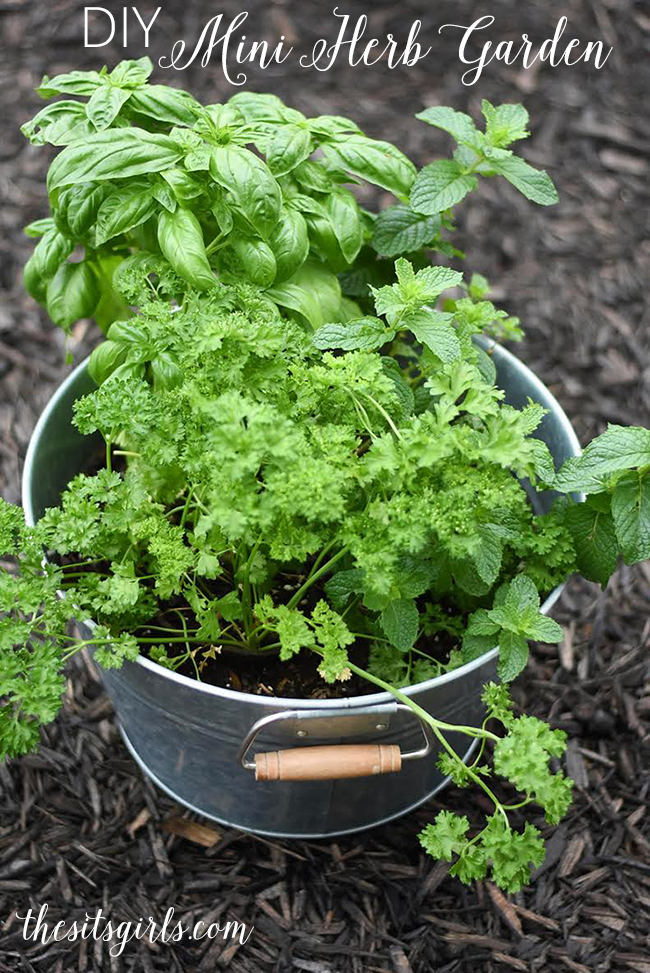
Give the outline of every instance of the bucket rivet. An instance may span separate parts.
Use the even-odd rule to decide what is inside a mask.
[[[297,736],[300,737],[305,737],[308,735],[307,731],[303,730],[298,730],[297,732]]]
[[[384,723],[380,723],[376,724],[376,729],[379,730],[385,730],[387,727],[388,726]]]

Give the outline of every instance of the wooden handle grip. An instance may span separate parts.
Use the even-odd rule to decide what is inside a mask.
[[[401,753],[398,745],[357,744],[314,747],[306,747],[255,754],[256,780],[265,781],[328,780],[360,777],[401,771]]]

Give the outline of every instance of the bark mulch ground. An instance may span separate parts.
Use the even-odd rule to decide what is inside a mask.
[[[605,591],[581,581],[570,582],[556,616],[567,631],[561,648],[538,648],[516,689],[518,702],[571,734],[566,767],[576,783],[576,800],[564,824],[551,832],[548,857],[528,890],[506,897],[487,881],[467,890],[421,852],[415,834],[442,805],[480,816],[481,798],[452,789],[393,825],[335,841],[290,842],[252,837],[196,819],[144,781],[121,742],[110,706],[89,664],[80,658],[71,668],[63,715],[44,734],[40,753],[0,766],[0,971],[201,971],[341,973],[459,973],[463,970],[596,973],[650,972],[650,666],[650,570],[622,568]],[[496,17],[493,37],[518,39],[525,30],[535,43],[551,36],[559,15],[569,16],[568,36],[604,40],[616,50],[602,70],[587,66],[526,71],[493,64],[477,87],[462,87],[456,42],[437,38],[439,24],[474,20],[473,4],[444,1],[435,5],[419,2],[374,5],[368,35],[403,34],[419,16],[439,53],[406,70],[339,66],[324,74],[303,71],[294,59],[264,72],[250,70],[249,87],[274,91],[305,111],[350,114],[372,135],[393,139],[420,164],[448,150],[447,137],[411,119],[426,104],[441,103],[477,114],[481,99],[526,101],[534,134],[524,149],[530,160],[549,169],[560,190],[561,203],[552,210],[537,210],[505,186],[491,183],[459,213],[461,243],[473,268],[498,282],[496,298],[528,328],[521,354],[558,395],[584,442],[611,422],[648,423],[650,398],[649,328],[645,297],[650,269],[650,119],[645,108],[650,84],[650,20],[646,4],[632,0],[574,0],[568,3],[499,1],[490,10]],[[82,5],[64,0],[47,4],[1,0],[3,121],[0,151],[0,483],[7,498],[18,500],[20,463],[38,413],[65,372],[63,339],[22,291],[19,272],[31,246],[20,233],[23,224],[44,214],[46,150],[32,149],[17,128],[39,105],[32,89],[43,73],[98,65],[100,57],[120,58],[121,47],[82,50]],[[151,916],[159,922],[171,906],[177,919],[238,920],[255,927],[247,944],[132,941],[121,956],[110,956],[107,943],[88,941],[45,945],[24,941],[16,913],[49,904],[48,921],[83,919],[101,909],[116,922]],[[249,3],[251,37],[276,39],[281,32],[302,51],[334,28],[330,4]],[[241,9],[231,1],[212,8],[191,1],[165,4],[150,52],[155,60],[177,37],[190,37],[217,11],[228,21]],[[231,93],[216,67],[190,69],[176,81],[214,102]],[[70,350],[79,361],[98,338],[85,322],[71,335]],[[142,54],[141,40],[127,54]]]

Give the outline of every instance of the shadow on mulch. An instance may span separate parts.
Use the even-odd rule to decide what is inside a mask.
[[[549,853],[531,888],[505,897],[487,881],[467,890],[421,852],[415,833],[444,805],[480,817],[481,797],[453,790],[392,825],[333,842],[283,842],[246,836],[194,818],[144,781],[121,743],[109,705],[89,666],[79,659],[71,669],[63,715],[44,734],[41,752],[0,767],[0,971],[201,971],[343,973],[439,973],[568,970],[577,973],[650,973],[650,763],[649,570],[622,568],[605,593],[581,581],[570,582],[557,615],[567,632],[561,648],[538,648],[516,690],[519,703],[571,734],[566,767],[576,782],[576,800],[565,822],[550,834]],[[617,55],[600,71],[584,66],[533,71],[493,64],[476,88],[464,88],[455,44],[439,41],[436,29],[472,5],[445,0],[434,7],[419,1],[375,7],[368,35],[403,34],[417,16],[439,52],[414,67],[397,71],[340,67],[321,75],[298,68],[296,58],[265,72],[250,70],[249,88],[274,91],[305,112],[351,114],[370,134],[395,140],[419,165],[449,150],[447,138],[411,117],[426,104],[441,103],[478,114],[481,99],[526,102],[534,135],[524,147],[529,160],[550,170],[562,198],[553,210],[538,210],[503,185],[490,183],[459,213],[460,241],[471,269],[495,278],[495,298],[524,322],[528,334],[520,353],[557,394],[584,441],[604,429],[606,422],[648,423],[650,400],[648,333],[650,120],[645,109],[650,82],[650,21],[642,3],[619,0],[577,0],[571,5],[500,0],[494,10],[498,37],[517,39],[526,30],[535,44],[551,36],[559,15],[569,15],[571,35],[614,43]],[[25,144],[17,127],[40,106],[32,90],[44,72],[98,66],[99,57],[115,61],[126,53],[116,46],[85,52],[82,47],[82,6],[66,0],[43,4],[2,0],[0,10],[4,55],[0,68],[4,121],[0,155],[0,354],[0,483],[8,499],[19,499],[19,469],[37,414],[65,372],[63,338],[22,291],[19,271],[31,248],[20,227],[44,213],[47,152]],[[171,906],[184,922],[240,920],[255,929],[245,945],[205,940],[200,944],[131,942],[120,956],[110,956],[107,942],[26,943],[17,914],[49,904],[48,922],[81,920],[101,909],[116,922],[152,917],[160,923]],[[273,39],[282,33],[303,52],[334,28],[330,7],[308,0],[300,4],[251,2],[251,35]],[[179,37],[191,38],[214,12],[193,1],[166,4],[150,55],[156,60]],[[216,102],[231,93],[216,68],[188,70],[177,82]],[[80,361],[98,339],[94,328],[83,322],[69,339],[73,356]],[[240,9],[228,1],[218,8],[230,20]]]

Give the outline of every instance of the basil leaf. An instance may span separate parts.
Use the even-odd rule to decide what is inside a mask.
[[[293,193],[285,196],[285,202],[286,206],[306,214],[310,214],[324,218],[328,216],[323,204],[318,200],[308,195],[301,193]],[[326,192],[331,192],[333,187],[331,185]]]
[[[27,276],[33,288],[33,275],[37,274],[46,283],[54,276],[59,267],[70,255],[75,247],[73,241],[56,229],[50,229],[42,236],[35,248],[26,268]],[[41,288],[36,287],[37,292],[42,294]],[[35,295],[29,290],[29,294]],[[37,296],[35,299],[40,300]]]
[[[232,210],[225,200],[217,200],[212,206],[211,211],[218,225],[220,233],[225,236],[233,229],[234,222]]]
[[[99,86],[106,83],[99,73],[95,71],[84,72],[79,70],[55,76],[51,80],[46,74],[42,80],[40,86],[36,89],[39,95],[44,98],[49,98],[59,94],[69,94],[85,96],[91,96]]]
[[[88,180],[101,181],[109,179],[120,179],[171,168],[182,157],[183,151],[170,137],[150,133],[136,127],[100,132],[81,143],[74,143],[63,150],[53,161],[48,172],[48,189],[50,193],[59,188]]]
[[[96,323],[105,333],[115,321],[129,318],[132,314],[131,307],[122,297],[114,286],[113,281],[114,274],[124,262],[123,256],[119,254],[102,254],[97,256],[97,262],[94,266],[100,282],[101,296],[93,315]]]
[[[25,264],[22,273],[23,284],[27,293],[40,304],[44,304],[46,296],[46,282],[40,273],[37,263],[32,254]]]
[[[344,116],[324,115],[308,120],[309,129],[315,134],[325,136],[333,136],[348,133],[354,133],[363,134],[358,126],[354,122]]]
[[[353,195],[345,189],[337,189],[326,198],[324,205],[340,247],[343,256],[348,263],[352,263],[360,251],[364,236],[364,229],[358,205]]]
[[[285,280],[295,273],[307,258],[309,251],[309,239],[306,221],[300,213],[291,209],[283,209],[277,224],[269,239],[269,244],[274,254],[276,263],[276,281],[280,282]]]
[[[34,145],[52,144],[56,146],[69,144],[77,139],[85,138],[94,134],[95,129],[88,119],[85,106],[81,102],[64,100],[46,106],[29,121],[21,126],[20,132]]]
[[[150,362],[154,383],[154,388],[170,389],[179,385],[183,379],[183,373],[174,354],[167,352],[161,352],[154,357]]]
[[[277,304],[291,309],[302,315],[314,328],[318,328],[326,321],[334,321],[338,317],[341,301],[341,291],[337,277],[324,266],[316,261],[307,260],[291,278],[267,290],[266,295]]]
[[[133,92],[109,85],[102,85],[91,96],[86,106],[86,114],[97,130],[106,130],[117,117],[122,107],[131,96]]]
[[[215,126],[218,129],[223,128],[238,129],[246,126],[246,120],[242,112],[234,106],[229,104],[212,104],[201,109],[201,117],[194,129],[200,133],[204,132],[209,137],[214,131]],[[214,125],[206,124],[206,114]]]
[[[161,122],[173,125],[188,126],[194,125],[200,112],[201,107],[189,93],[179,89],[170,88],[164,85],[148,85],[133,92],[129,105],[129,109]]]
[[[267,165],[276,176],[282,176],[294,169],[312,153],[312,146],[310,134],[307,128],[290,125],[286,125],[279,129],[267,145],[266,154]]]
[[[173,214],[163,209],[158,220],[158,241],[163,254],[176,272],[198,290],[206,290],[215,284],[215,276],[207,258],[202,229],[196,216],[187,208],[179,207]]]
[[[311,213],[306,213],[305,218],[308,228],[310,240],[314,251],[337,273],[347,270],[349,266],[342,253],[333,223],[326,215],[318,216]]]
[[[54,220],[50,217],[34,221],[23,228],[23,232],[30,238],[38,238],[44,235],[47,231],[55,228]]]
[[[113,85],[126,88],[131,87],[137,87],[145,84],[153,70],[153,64],[148,55],[136,60],[125,60],[120,62],[113,70],[110,75],[110,80]]]
[[[63,192],[59,198],[59,210],[72,236],[76,238],[81,238],[85,236],[94,224],[97,217],[97,213],[102,203],[111,192],[112,187],[106,183],[96,183],[90,182],[71,187]]]
[[[98,303],[100,296],[100,287],[96,276],[90,264],[84,261],[80,263],[67,263],[61,266],[47,287],[47,309],[50,317],[54,323],[66,330],[79,319],[91,317]]]
[[[212,149],[209,145],[201,144],[190,149],[185,157],[184,162],[185,167],[189,172],[198,171],[206,171],[210,169]]]
[[[244,274],[255,284],[262,287],[269,287],[276,278],[276,262],[273,252],[266,242],[250,238],[238,237],[233,242],[233,247],[243,266]]]
[[[281,203],[281,193],[277,182],[265,163],[251,152],[241,146],[229,145],[212,147],[210,161],[210,172],[214,180],[233,195],[237,204],[246,218],[263,239],[268,239],[274,228],[280,215]]]
[[[354,134],[348,137],[341,137],[334,141],[323,145],[322,149],[325,156],[346,171],[358,176],[393,193],[400,198],[407,197],[416,175],[416,168],[399,149],[389,143]]]
[[[97,214],[97,221],[95,235],[96,246],[99,247],[109,240],[119,235],[127,232],[143,223],[153,215],[157,208],[150,189],[143,191],[142,187],[135,185],[116,190],[102,202]]]
[[[153,198],[157,200],[163,207],[173,213],[177,206],[177,201],[176,197],[169,186],[161,179],[159,181],[152,184],[151,191]]]
[[[145,345],[147,341],[147,337],[145,329],[139,324],[137,319],[122,321],[116,321],[109,329],[107,334],[108,340],[124,345],[130,345],[132,346]]]
[[[310,192],[329,193],[334,187],[334,183],[322,164],[313,160],[307,159],[298,166],[292,171],[292,175],[295,179],[302,187]]]
[[[125,360],[127,355],[127,349],[122,345],[114,341],[106,340],[92,351],[88,364],[88,372],[97,385],[101,385]]]
[[[173,167],[161,173],[161,177],[169,184],[177,200],[181,203],[200,196],[204,189],[199,182],[183,169],[179,167]]]
[[[243,91],[235,94],[226,102],[230,106],[235,106],[242,114],[247,122],[283,122],[287,121],[304,120],[305,115],[288,108],[276,95],[265,93],[256,93]]]

